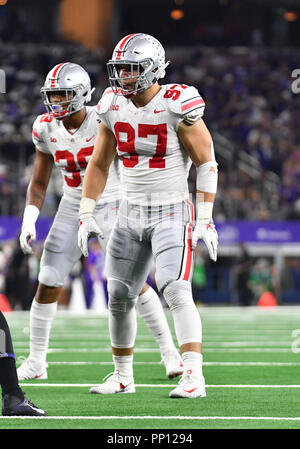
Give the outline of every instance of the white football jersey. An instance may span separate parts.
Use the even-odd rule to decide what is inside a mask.
[[[205,104],[198,91],[195,87],[178,84],[162,85],[160,90],[146,106],[137,108],[132,101],[115,94],[111,88],[106,89],[97,106],[97,111],[101,120],[115,135],[117,142],[117,151],[121,161],[121,174],[123,195],[129,202],[142,205],[162,205],[179,202],[188,198],[188,185],[187,180],[190,168],[192,163],[177,135],[178,125],[186,116],[195,113],[199,117],[203,116]]]
[[[53,118],[47,113],[38,116],[33,124],[32,135],[33,142],[38,150],[52,155],[56,166],[59,168],[63,177],[63,187],[64,197],[71,202],[80,202],[84,175],[89,160],[92,154],[99,126],[98,119],[96,112],[96,106],[86,106],[87,116],[81,125],[73,134],[66,129],[62,122]],[[100,205],[121,198],[119,164],[117,156],[110,167],[109,175],[105,189],[99,201]]]

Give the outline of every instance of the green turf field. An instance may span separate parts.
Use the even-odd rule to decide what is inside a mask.
[[[160,353],[144,322],[138,319],[138,332],[134,362],[136,394],[107,396],[89,394],[89,388],[100,382],[113,368],[108,332],[107,317],[91,313],[83,315],[58,312],[52,329],[48,362],[48,381],[22,381],[21,386],[31,400],[48,412],[47,418],[0,418],[0,429],[300,429],[300,329],[300,307],[284,307],[272,309],[249,308],[199,307],[203,328],[204,373],[207,387],[207,397],[196,399],[169,399],[168,394],[178,380],[166,379],[164,366],[160,362]],[[16,357],[29,355],[29,312],[14,312],[6,315],[12,333]],[[173,334],[174,330],[171,316],[167,315]]]

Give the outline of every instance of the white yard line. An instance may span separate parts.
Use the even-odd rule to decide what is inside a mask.
[[[283,367],[292,366],[300,366],[300,362],[204,362],[203,365],[206,366],[285,366]]]
[[[208,341],[203,340],[203,346],[208,347],[252,347],[287,347],[291,346],[292,341],[292,337],[289,338],[281,339],[281,341],[273,342],[268,340],[251,340],[235,341],[237,340],[229,341]],[[85,345],[91,344],[94,346],[99,345],[99,343],[103,345],[103,339],[88,338],[84,338],[85,342],[80,341],[72,344]],[[53,341],[51,343],[57,346],[62,346],[64,342],[68,345],[68,340],[74,340],[74,338],[61,338],[53,337]],[[29,342],[19,341],[15,339],[14,342],[14,346],[25,347],[29,346]],[[143,349],[142,339],[138,339],[136,345],[136,349]],[[143,339],[145,341],[153,341],[153,338],[148,338]],[[109,342],[109,338],[106,338],[107,342]],[[151,349],[158,349],[156,348],[148,348]],[[88,339],[91,341],[87,343]]]
[[[223,385],[206,385],[206,388],[300,388],[300,384],[294,385],[251,385],[245,384],[229,385],[227,384]],[[86,388],[94,386],[95,384],[84,384],[54,383],[45,383],[35,382],[33,383],[20,383],[20,386],[49,387],[84,387]],[[135,387],[140,388],[173,388],[175,384],[136,384]]]
[[[234,416],[229,417],[227,416],[50,416],[42,417],[20,416],[13,416],[9,417],[5,416],[0,416],[0,419],[28,419],[57,420],[190,420],[194,421],[195,420],[199,421],[204,420],[252,420],[287,421],[300,421],[300,417],[264,417],[242,416],[238,417]]]
[[[237,353],[240,352],[264,352],[279,353],[283,352],[288,353],[292,353],[291,348],[292,347],[286,348],[228,348],[224,347],[220,348],[206,348],[203,343],[203,352],[222,352],[226,353],[233,352]],[[98,353],[105,352],[111,353],[111,348],[69,348],[51,348],[46,351],[50,354],[59,353]],[[135,348],[134,353],[158,353],[160,352],[159,348]],[[28,352],[29,348],[29,343],[25,347],[23,343],[22,346],[15,345],[14,341],[14,347],[18,347],[18,352]]]
[[[300,366],[300,362],[203,362],[203,366],[281,366],[285,367],[290,366]],[[76,365],[80,366],[81,365],[114,365],[114,361],[104,361],[100,362],[96,361],[53,361],[51,362],[46,362],[50,365],[60,365],[65,366],[63,365],[69,366]],[[163,362],[144,362],[134,361],[134,365],[161,365]]]
[[[284,352],[285,353],[292,353],[291,348],[239,348],[206,348],[204,344],[203,347],[203,351],[204,353],[209,352],[222,352],[227,353],[231,352],[236,353],[243,352],[248,353],[255,352],[280,353]]]
[[[285,337],[280,337],[280,341],[269,341],[275,339],[269,335],[262,336],[258,336],[256,340],[249,340],[249,336],[244,336],[238,335],[239,341],[237,341],[235,337],[226,336],[221,334],[218,336],[203,339],[203,344],[210,346],[249,346],[253,345],[258,346],[287,346],[291,344],[292,338],[292,333],[286,333]],[[94,345],[105,342],[110,342],[109,336],[101,336],[92,334],[88,330],[89,334],[82,334],[66,335],[55,333],[53,333],[53,341],[57,344],[63,344],[64,342],[67,344],[71,341],[76,341],[77,344]],[[23,340],[29,340],[29,335],[25,334],[19,335],[13,334],[14,341],[14,345],[23,345],[27,343]],[[151,336],[138,336],[136,339],[136,344],[137,346],[145,342],[154,342],[154,338]],[[279,340],[277,336],[275,340]],[[226,339],[224,342],[224,336]]]
[[[237,328],[238,327],[232,328],[227,326],[216,329],[211,329],[209,324],[206,330],[206,335],[211,336],[217,336],[224,332],[229,333],[238,333],[245,334],[245,332],[253,333],[257,336],[266,333],[282,333],[289,332],[290,328],[286,326],[281,329],[274,328],[252,328],[254,327],[246,328],[245,326]],[[78,333],[74,330],[73,325],[71,328],[53,325],[51,329],[60,334],[73,335],[84,334],[85,330],[88,328],[92,334],[102,337],[109,335],[105,327],[99,326],[99,322],[97,326],[86,324],[86,326],[82,326],[78,327]],[[29,333],[29,326],[25,326],[22,328],[16,328],[14,332],[15,335],[23,335]],[[150,336],[150,334],[147,330],[141,329],[138,332],[137,336],[143,337],[146,336]]]

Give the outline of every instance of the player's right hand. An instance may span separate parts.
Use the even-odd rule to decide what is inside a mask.
[[[202,239],[206,246],[208,250],[209,256],[212,260],[216,262],[217,258],[218,236],[214,223],[206,224],[200,222],[196,222],[196,225],[192,234],[192,249],[195,250],[199,239]]]
[[[30,243],[36,239],[36,230],[35,223],[31,222],[27,222],[22,224],[22,226],[21,233],[19,238],[20,246],[24,254],[33,254],[33,250],[31,246],[30,247]]]
[[[80,249],[84,256],[84,257],[88,257],[88,242],[89,238],[93,237],[104,238],[103,232],[99,228],[93,215],[89,215],[85,214],[85,217],[80,217],[79,223],[78,238],[78,245]]]

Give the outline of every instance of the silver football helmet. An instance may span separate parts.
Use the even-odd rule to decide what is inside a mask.
[[[116,95],[122,95],[128,98],[132,98],[151,86],[159,79],[165,77],[165,69],[171,61],[165,62],[165,52],[163,47],[158,40],[150,35],[142,33],[136,33],[127,36],[120,40],[113,52],[112,57],[107,64],[107,69],[111,87]],[[131,80],[136,77],[136,82],[134,88],[130,88],[126,87],[126,80]],[[126,76],[120,76],[121,69],[123,69],[126,67]]]
[[[82,109],[85,103],[89,102],[91,99],[91,95],[94,89],[91,89],[91,83],[89,75],[80,65],[69,62],[58,64],[52,68],[46,77],[44,85],[41,89],[41,93],[44,104],[49,114],[56,119],[61,120]],[[64,100],[60,102],[51,102],[51,96],[56,93],[66,96]]]

